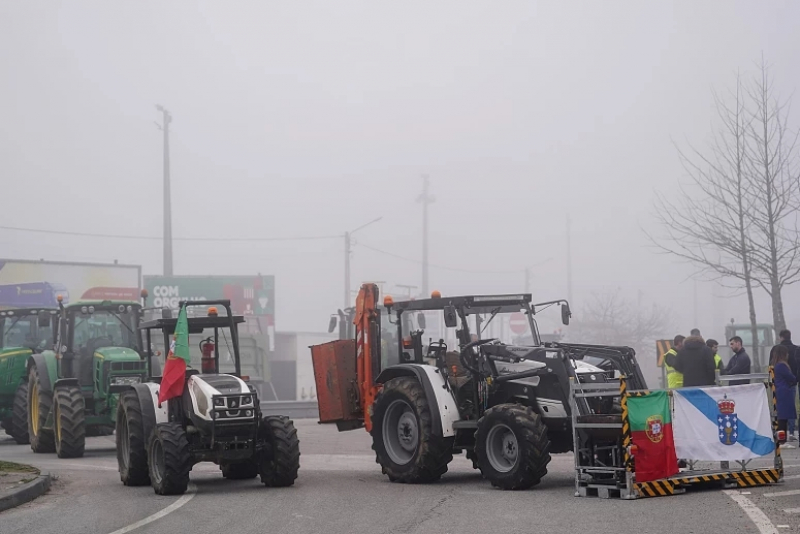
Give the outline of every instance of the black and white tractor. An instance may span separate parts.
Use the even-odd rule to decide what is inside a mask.
[[[262,416],[257,390],[241,374],[238,327],[245,317],[231,313],[230,300],[180,302],[179,307],[196,306],[209,307],[207,316],[194,316],[187,319],[190,334],[204,334],[198,346],[189,348],[200,353],[201,369],[187,367],[182,395],[159,404],[160,377],[132,386],[120,396],[116,424],[117,456],[121,480],[125,485],[134,486],[151,484],[158,495],[182,494],[188,489],[190,469],[199,462],[212,462],[220,466],[223,476],[228,479],[253,479],[260,476],[261,483],[271,487],[292,486],[298,475],[300,451],[297,432],[291,419],[280,415]],[[145,347],[153,348],[153,335],[163,335],[163,346],[168,347],[178,321],[166,308],[161,317],[140,324]],[[219,374],[221,347],[234,356],[235,373]],[[217,306],[224,307],[226,315],[219,315]]]

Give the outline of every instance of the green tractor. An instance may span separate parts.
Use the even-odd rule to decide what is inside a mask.
[[[0,395],[0,426],[19,444],[29,444],[27,420],[27,402],[28,388],[26,370],[26,363],[32,354],[40,352],[48,347],[52,339],[52,330],[50,326],[50,316],[57,313],[57,309],[5,309],[0,311]]]
[[[28,428],[32,450],[37,453],[56,452],[59,458],[83,457],[86,435],[110,435],[114,431],[119,393],[134,384],[145,382],[154,374],[160,375],[160,369],[145,357],[138,328],[142,313],[142,305],[134,301],[80,301],[64,306],[59,302],[54,349],[30,356],[27,368],[28,384]]]

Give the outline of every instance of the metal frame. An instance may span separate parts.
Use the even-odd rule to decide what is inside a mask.
[[[583,384],[573,379],[570,380],[570,402],[572,415],[575,479],[575,496],[617,497],[628,501],[643,497],[672,495],[685,492],[688,485],[710,483],[721,483],[729,487],[747,487],[765,485],[778,482],[783,478],[783,465],[777,433],[777,416],[773,368],[769,372],[744,375],[719,376],[718,383],[738,380],[763,381],[770,399],[770,408],[775,446],[773,469],[747,468],[750,461],[737,461],[739,468],[731,470],[728,461],[721,461],[719,469],[695,470],[695,462],[690,463],[688,470],[666,479],[637,483],[635,477],[635,463],[630,455],[631,438],[627,407],[629,397],[647,394],[647,390],[628,391],[626,377],[620,376],[618,383]],[[588,397],[620,397],[622,414],[619,422],[580,423],[579,399],[582,405]],[[591,441],[591,431],[610,430],[619,429],[621,446],[610,445],[611,440],[606,439],[607,443],[597,448]],[[611,449],[612,466],[582,465],[582,457],[596,458],[595,452]],[[588,440],[590,447],[581,446],[583,440]],[[601,480],[596,477],[602,474],[608,478]],[[672,397],[673,390],[668,390],[668,394]]]

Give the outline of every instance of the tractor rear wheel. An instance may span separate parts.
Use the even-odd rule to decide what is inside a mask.
[[[43,391],[37,368],[35,366],[30,369],[29,377],[27,403],[28,427],[31,449],[36,453],[50,453],[55,451],[55,444],[54,433],[52,429],[44,429],[44,424],[53,406],[52,392]]]
[[[259,429],[259,441],[265,442],[268,446],[258,463],[261,482],[270,487],[285,487],[292,486],[298,475],[300,453],[297,432],[291,419],[285,416],[265,416]]]
[[[56,388],[55,399],[54,425],[55,429],[55,448],[58,458],[76,458],[84,456],[85,446],[85,402],[79,386],[60,386]]]
[[[161,495],[179,495],[185,493],[188,487],[191,464],[191,457],[185,431],[179,423],[158,423],[150,438],[148,446],[148,460],[149,474],[155,493]]]
[[[425,483],[437,480],[448,470],[448,465],[453,457],[453,438],[446,438],[435,435],[433,431],[433,420],[429,403],[422,386],[414,377],[400,377],[387,381],[373,404],[372,428],[373,448],[376,454],[376,461],[390,480],[405,483]]]
[[[143,423],[143,416],[138,396],[134,390],[121,393],[117,407],[116,424],[116,442],[118,466],[121,480],[125,486],[141,486],[150,484],[147,459],[147,454]]]
[[[234,463],[223,463],[220,467],[224,478],[232,480],[243,480],[256,478],[259,474],[259,467],[258,463],[251,461],[246,462]]]
[[[15,394],[13,404],[13,409],[11,421],[11,428],[10,433],[17,444],[29,444],[30,440],[28,430],[28,415],[27,411],[28,391],[28,383],[26,382],[18,386]]]
[[[538,484],[547,471],[547,465],[550,461],[549,444],[546,428],[541,419],[531,408],[516,404],[501,404],[488,409],[478,423],[478,428],[475,434],[478,464],[482,474],[495,487],[510,490],[523,490]]]

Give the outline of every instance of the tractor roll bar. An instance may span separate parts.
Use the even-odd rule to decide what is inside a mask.
[[[234,321],[231,306],[230,299],[222,299],[218,300],[201,300],[189,301],[181,300],[178,304],[179,309],[192,306],[207,306],[218,305],[222,306],[226,309],[230,332],[231,332],[234,354],[235,372],[236,376],[241,377],[241,366],[239,350],[239,345],[238,330]],[[214,350],[217,370],[219,369],[219,344],[215,342]]]

